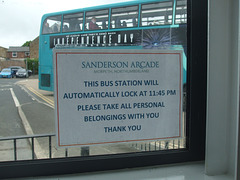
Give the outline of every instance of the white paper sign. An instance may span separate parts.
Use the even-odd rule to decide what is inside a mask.
[[[182,137],[182,114],[182,51],[138,50],[64,50],[54,50],[55,94],[55,101],[56,123],[58,146],[62,147],[69,146],[82,146],[98,144],[115,143],[137,141],[157,140]]]

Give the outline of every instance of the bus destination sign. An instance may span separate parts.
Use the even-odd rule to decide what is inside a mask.
[[[137,31],[126,31],[106,32],[89,33],[79,34],[75,34],[55,36],[51,36],[50,39],[50,48],[59,47],[75,47],[79,46],[96,47],[117,46],[134,46],[140,43],[139,36],[141,31],[139,30],[135,30]]]

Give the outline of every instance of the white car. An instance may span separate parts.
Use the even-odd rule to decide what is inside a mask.
[[[28,71],[25,69],[19,69],[16,73],[16,78],[20,78],[25,77],[23,78],[28,78]]]

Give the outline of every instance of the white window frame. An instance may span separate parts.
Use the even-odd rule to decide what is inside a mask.
[[[12,57],[17,57],[18,53],[15,51],[13,52],[12,53]]]
[[[25,56],[30,56],[30,52],[25,52]]]

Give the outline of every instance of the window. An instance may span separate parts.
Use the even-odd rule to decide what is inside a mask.
[[[17,52],[12,52],[12,57],[17,57]]]
[[[176,24],[187,23],[187,0],[177,0],[176,9],[175,22]]]
[[[79,139],[82,147],[66,146],[66,142],[56,141],[53,107],[54,103],[50,98],[48,105],[41,108],[44,103],[40,104],[38,119],[29,119],[37,122],[35,134],[13,138],[0,137],[6,148],[11,147],[10,162],[0,162],[1,173],[0,178],[13,178],[29,176],[45,176],[61,174],[113,170],[203,160],[205,156],[205,138],[207,54],[207,0],[200,1],[180,0],[151,1],[143,0],[141,5],[138,1],[130,2],[121,7],[113,7],[109,9],[92,10],[82,13],[72,13],[57,16],[49,15],[44,22],[50,26],[42,28],[42,33],[53,33],[52,27],[57,27],[58,32],[67,32],[62,34],[47,35],[39,40],[62,43],[78,42],[85,45],[87,41],[107,45],[102,48],[93,48],[89,46],[73,49],[63,47],[55,48],[54,52],[61,50],[66,54],[62,53],[58,60],[58,74],[52,72],[56,66],[52,66],[52,49],[48,43],[40,58],[50,60],[42,62],[39,77],[39,84],[49,90],[53,85],[53,78],[62,78],[58,99],[63,100],[68,103],[63,106],[55,102],[55,105],[72,111],[76,114],[74,121],[77,125],[71,123],[71,127],[63,132],[73,140],[70,145],[77,145]],[[187,2],[189,8],[183,11],[191,12],[186,26],[172,26],[177,19],[171,14],[175,9],[175,2],[177,7],[182,7],[180,2]],[[29,103],[24,100],[23,93],[16,91],[16,95],[29,107],[38,107],[36,100],[29,96]],[[87,29],[88,33],[67,33],[74,25],[79,24],[82,30]],[[183,119],[178,118],[175,125],[163,123],[173,114]],[[69,118],[64,112],[59,115],[64,115],[64,126],[70,127],[68,123],[73,115],[69,113]],[[96,17],[96,26],[100,32],[90,30],[90,21]],[[155,133],[174,133],[178,135],[160,136],[168,139],[154,138]],[[179,67],[166,64],[161,65],[171,59],[179,58],[177,62]],[[180,57],[186,59],[186,73],[181,70]],[[148,26],[156,19],[165,26]],[[169,82],[175,82],[175,77],[178,78],[178,86],[171,87]],[[182,78],[186,74],[186,82],[182,89]],[[148,131],[143,132],[145,125],[150,127]],[[68,86],[68,78],[71,78],[72,86]],[[168,108],[170,103],[174,105],[173,110]],[[63,147],[59,149],[55,148],[57,143]],[[31,111],[27,110],[28,116],[32,117]],[[27,154],[26,158],[22,156],[23,150]],[[159,74],[165,71],[173,74]],[[64,25],[68,26],[68,30],[63,30]],[[83,138],[92,141],[82,142]],[[118,48],[119,43],[126,44]],[[96,134],[101,131],[104,136]],[[78,62],[74,66],[71,61]],[[2,92],[10,94],[10,90]],[[174,100],[178,93],[178,101]],[[118,43],[113,47],[113,41]],[[125,21],[128,29],[124,28]],[[179,137],[180,130],[183,136]],[[81,58],[79,55],[79,50],[81,50]],[[159,65],[160,60],[165,60]],[[130,124],[124,124],[126,120]],[[62,18],[63,24],[59,23]],[[155,50],[151,53],[147,51]],[[84,126],[79,126],[80,122]],[[92,147],[87,147],[91,143]],[[84,102],[81,98],[85,98]]]
[[[25,52],[25,56],[28,57],[30,56],[30,52]]]
[[[148,26],[161,25],[172,24],[173,5],[174,4],[170,1],[166,2],[164,2],[149,4],[142,5],[142,9],[141,20],[142,26]]]
[[[122,28],[133,27],[137,27],[138,25],[138,6],[132,6],[128,7],[118,8],[112,9],[111,24],[111,28]]]
[[[61,15],[57,16],[48,17],[44,22],[42,32],[44,34],[58,33],[60,32],[61,22]]]
[[[68,32],[81,31],[83,28],[83,13],[79,13],[75,14],[71,14],[65,15],[63,17],[63,23],[62,32]]]
[[[96,11],[86,12],[86,19],[85,26],[86,30],[93,30],[108,29],[108,19],[109,15],[108,10],[98,10],[100,11]]]

